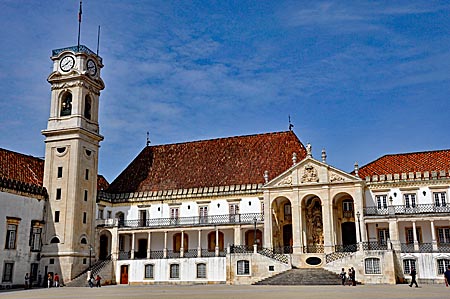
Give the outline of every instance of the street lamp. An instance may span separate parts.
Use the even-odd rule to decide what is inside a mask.
[[[356,214],[358,220],[359,236],[359,241],[362,242],[361,232],[360,217],[360,213],[358,210]]]

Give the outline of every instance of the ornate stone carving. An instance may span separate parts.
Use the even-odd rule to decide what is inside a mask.
[[[304,167],[303,176],[302,174],[301,181],[302,183],[307,182],[319,182],[318,172],[317,171],[313,166],[308,164]]]
[[[306,208],[307,230],[308,235],[307,236],[307,241],[308,245],[323,245],[324,241],[323,233],[322,212],[322,207],[319,199],[315,197],[311,202]]]
[[[345,180],[344,178],[334,173],[331,173],[330,178],[330,182],[341,182]]]
[[[289,176],[285,178],[278,183],[277,186],[291,186],[292,184],[292,176]]]

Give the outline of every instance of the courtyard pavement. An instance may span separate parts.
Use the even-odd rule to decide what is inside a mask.
[[[98,288],[72,288],[68,287],[45,289],[17,290],[5,292],[0,292],[0,298],[22,299],[33,298],[49,299],[54,298],[62,299],[81,298],[109,298],[123,298],[130,299],[134,298],[185,299],[274,299],[304,298],[309,299],[323,298],[332,299],[362,299],[406,298],[410,299],[417,298],[425,299],[438,298],[450,298],[450,289],[443,285],[424,285],[417,288],[411,288],[407,285],[369,285],[352,287],[348,286],[258,286],[214,285],[164,285],[142,286],[109,286]]]

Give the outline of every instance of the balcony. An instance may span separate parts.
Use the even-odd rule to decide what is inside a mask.
[[[97,225],[106,226],[117,226],[120,228],[150,228],[173,227],[211,226],[218,225],[248,224],[261,223],[264,221],[264,215],[260,213],[249,213],[247,214],[229,214],[221,215],[203,216],[189,217],[167,218],[139,219],[134,220],[114,221],[97,220]]]
[[[380,208],[376,207],[367,207],[363,209],[365,216],[390,215],[390,214],[401,215],[423,214],[434,213],[450,213],[450,205],[437,206],[434,204],[420,204],[413,206],[399,205]]]

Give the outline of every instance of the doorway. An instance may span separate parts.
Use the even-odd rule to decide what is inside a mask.
[[[108,237],[105,235],[101,235],[100,238],[100,246],[99,259],[101,260],[105,260],[108,255]]]
[[[127,265],[122,265],[120,269],[121,269],[120,274],[120,284],[128,284],[128,270],[129,266]]]
[[[344,247],[344,248],[349,245],[353,245],[357,244],[356,235],[356,227],[354,222],[345,222],[341,224],[342,234],[342,240]]]
[[[293,243],[292,224],[287,224],[283,226],[283,249],[284,253],[291,253]]]

